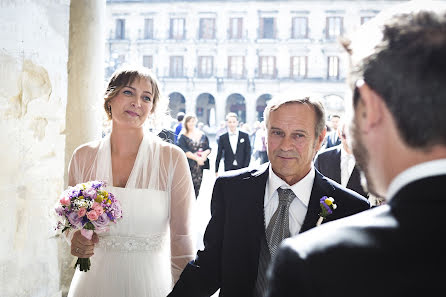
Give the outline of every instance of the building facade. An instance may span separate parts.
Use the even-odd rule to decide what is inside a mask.
[[[273,96],[283,92],[310,92],[317,95],[323,101],[328,113],[344,113],[344,100],[350,94],[346,82],[348,58],[339,41],[339,37],[349,33],[384,9],[403,1],[221,1],[167,1],[107,0],[106,78],[122,63],[142,64],[152,69],[159,79],[162,93],[170,98],[169,106],[173,117],[180,111],[197,114],[198,120],[212,128],[225,119],[226,112],[237,112],[240,121],[250,123],[260,120],[267,101]]]

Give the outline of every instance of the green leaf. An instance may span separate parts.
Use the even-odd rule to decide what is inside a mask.
[[[90,222],[89,222],[85,224],[83,228],[89,230],[95,230],[95,226]]]

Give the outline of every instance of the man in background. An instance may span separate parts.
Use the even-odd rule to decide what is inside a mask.
[[[368,193],[364,189],[361,183],[361,177],[359,169],[356,165],[355,159],[347,140],[348,134],[346,130],[346,126],[345,121],[341,121],[338,129],[339,139],[341,139],[341,144],[323,151],[316,156],[314,163],[316,169],[325,176],[354,191],[365,197],[368,197]]]
[[[182,122],[184,118],[185,114],[184,112],[178,112],[177,115],[177,125],[175,126],[174,137],[175,144],[179,143],[178,142],[178,137],[181,132],[182,128]]]
[[[227,132],[219,136],[215,170],[217,176],[218,174],[219,167],[222,157],[224,160],[224,170],[226,171],[244,168],[249,166],[251,155],[251,148],[249,136],[248,134],[238,129],[238,123],[239,125],[237,114],[229,112],[226,117]]]
[[[330,120],[331,125],[330,125],[332,130],[328,133],[327,132],[325,147],[327,149],[338,145],[341,144],[341,140],[339,136],[338,129],[339,122],[340,120],[340,116],[335,114],[331,115],[329,120]]]

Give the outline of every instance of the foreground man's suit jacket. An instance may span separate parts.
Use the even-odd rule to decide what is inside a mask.
[[[443,296],[446,272],[446,242],[444,237],[446,228],[445,212],[446,208],[446,195],[444,191],[446,183],[446,175],[442,175],[418,180],[403,187],[391,200],[388,204],[376,207],[368,211],[334,222],[326,224],[292,239],[286,239],[273,262],[270,291],[267,297],[279,297],[298,296],[302,297],[337,296],[351,297],[356,296],[366,297],[387,296]]]
[[[269,171],[269,163],[265,163],[258,169],[245,169],[227,172],[216,180],[212,197],[211,208],[212,217],[207,227],[204,239],[205,250],[198,252],[195,261],[189,262],[169,297],[188,296],[193,297],[210,296],[220,288],[220,296],[233,297],[245,297],[253,295],[258,269],[260,247],[261,241],[265,236],[264,211],[264,202],[265,188]],[[338,208],[326,221],[335,220],[362,211],[369,208],[369,203],[365,198],[327,179],[316,170],[316,174],[307,212],[300,233],[315,227],[319,216],[320,206],[319,201],[322,196],[332,196],[335,200]]]

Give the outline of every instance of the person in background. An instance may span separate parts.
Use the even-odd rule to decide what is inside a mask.
[[[217,177],[221,159],[224,158],[224,167],[225,171],[234,170],[248,167],[251,159],[251,148],[248,134],[238,129],[238,119],[237,114],[231,112],[227,114],[226,119],[228,131],[220,136],[218,143],[218,148],[216,160],[215,170]]]
[[[326,138],[325,149],[327,149],[331,147],[336,146],[341,144],[341,140],[339,136],[338,129],[338,125],[340,120],[340,116],[335,114],[334,114],[330,116],[331,130],[331,132],[327,134]]]
[[[267,138],[266,131],[265,123],[263,120],[260,124],[260,128],[257,130],[255,140],[254,148],[260,164],[264,164],[264,163],[268,162],[268,158],[266,144],[266,136]]]
[[[226,123],[225,121],[221,121],[219,127],[219,128],[216,132],[216,139],[217,145],[219,140],[219,139],[221,135],[227,132],[227,128]]]
[[[350,189],[358,193],[362,196],[367,197],[369,196],[367,192],[363,187],[361,183],[361,176],[359,168],[356,165],[355,159],[349,146],[347,138],[348,136],[346,125],[343,120],[339,125],[338,131],[340,140],[341,138],[341,145],[335,146],[323,151],[316,155],[314,165],[317,170],[325,176]]]
[[[195,197],[198,198],[203,176],[203,169],[209,169],[209,163],[208,156],[211,151],[208,138],[204,132],[196,128],[197,120],[195,115],[190,114],[185,116],[184,119],[183,130],[178,140],[178,145],[185,153],[188,160],[195,192]]]
[[[446,5],[436,2],[416,1],[395,7],[392,18],[385,12],[363,26],[355,36],[344,44],[351,57],[351,70],[350,79],[352,83],[354,116],[351,128],[352,148],[357,164],[365,174],[370,193],[380,197],[386,197],[386,204],[353,216],[327,224],[284,242],[273,262],[270,273],[270,291],[268,297],[286,297],[290,296],[313,297],[324,296],[365,297],[388,296],[435,296],[444,290],[444,275],[446,243],[442,235],[446,227],[443,211],[446,207],[445,185],[446,175]]]
[[[177,115],[177,126],[176,124],[175,129],[174,133],[175,133],[174,140],[175,142],[173,143],[177,144],[178,142],[178,138],[183,128],[183,121],[185,114],[184,112],[178,112]]]

